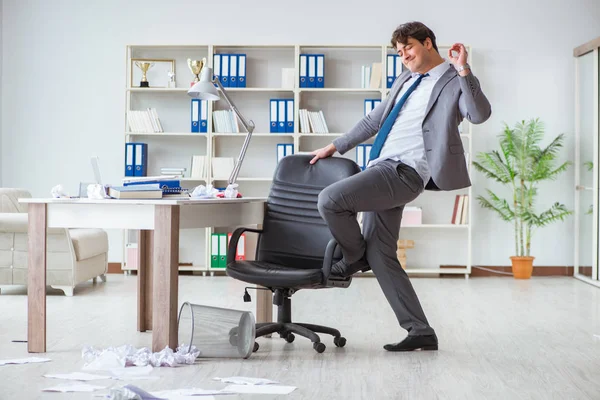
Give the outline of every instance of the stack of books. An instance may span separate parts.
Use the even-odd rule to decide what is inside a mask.
[[[459,225],[467,224],[468,207],[469,199],[469,195],[463,194],[465,195],[456,195],[455,200],[452,217],[451,223]]]
[[[321,110],[317,111],[309,111],[305,109],[299,109],[300,129],[300,133],[330,133],[323,113]]]
[[[120,199],[159,199],[163,197],[163,191],[158,184],[138,184],[140,185],[124,186],[112,186],[108,188],[108,195],[113,198]]]
[[[127,111],[127,121],[131,132],[142,133],[163,133],[163,128],[158,116],[156,109],[152,108],[148,108],[147,110],[131,110]]]

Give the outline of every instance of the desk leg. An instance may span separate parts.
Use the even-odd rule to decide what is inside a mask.
[[[180,210],[179,206],[163,205],[156,205],[155,210],[153,269],[153,294],[154,300],[152,314],[153,337],[152,342],[152,348],[153,352],[161,351],[167,346],[174,350],[176,349],[178,340],[177,317],[178,293],[178,263],[179,241],[179,222]]]
[[[138,255],[138,331],[143,332],[147,330],[152,330],[152,317],[153,273],[153,240],[154,232],[151,230],[139,230]]]
[[[28,352],[35,353],[46,352],[46,241],[47,211],[46,204],[28,204],[28,286],[27,290],[28,298]]]

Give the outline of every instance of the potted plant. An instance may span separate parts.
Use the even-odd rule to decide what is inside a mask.
[[[487,188],[487,196],[478,196],[477,200],[483,208],[494,210],[503,220],[514,224],[515,255],[511,256],[513,276],[518,279],[529,279],[532,273],[534,257],[530,256],[531,239],[535,229],[543,227],[555,221],[562,220],[573,212],[557,201],[546,211],[536,214],[534,208],[535,201],[538,194],[537,184],[545,180],[553,180],[569,166],[569,161],[556,166],[557,156],[563,145],[564,134],[560,134],[545,148],[540,148],[540,143],[544,137],[544,125],[537,118],[519,122],[511,129],[505,123],[503,132],[499,136],[500,150],[477,153],[478,162],[473,162],[474,167],[488,177],[508,187],[512,195],[507,201]]]

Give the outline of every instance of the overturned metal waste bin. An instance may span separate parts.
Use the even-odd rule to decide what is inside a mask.
[[[184,345],[189,351],[193,345],[200,350],[199,358],[248,358],[252,353],[255,340],[255,319],[252,312],[192,304],[186,301],[181,307],[178,318],[178,342],[180,346]]]

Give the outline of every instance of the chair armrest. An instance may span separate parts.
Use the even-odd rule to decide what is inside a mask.
[[[338,244],[336,240],[332,238],[328,243],[325,251],[323,263],[323,275],[326,281],[329,276],[331,272],[331,268],[333,263],[333,259],[335,251],[338,246]]]
[[[244,227],[240,227],[235,230],[232,234],[232,236],[230,240],[228,249],[227,254],[227,262],[226,260],[227,265],[235,260],[236,253],[239,239],[244,232],[252,232],[262,234],[263,230],[256,229]]]

